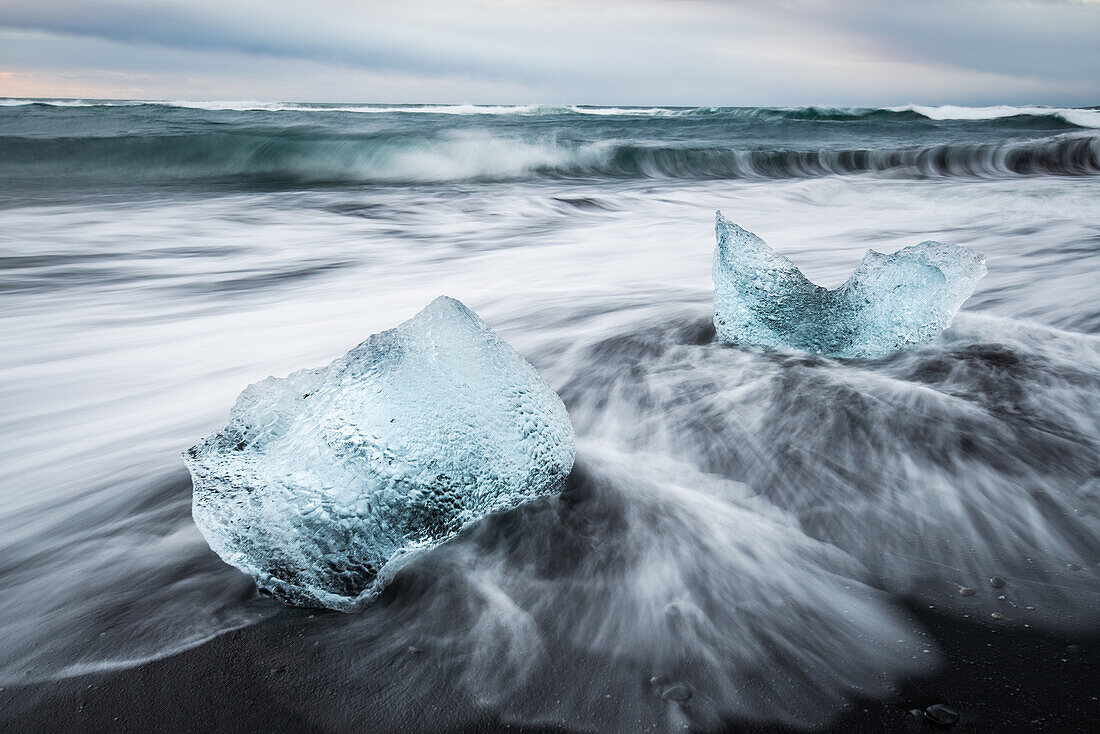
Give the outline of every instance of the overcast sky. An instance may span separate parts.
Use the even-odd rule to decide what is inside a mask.
[[[906,103],[1100,105],[1100,3],[1093,0],[519,0],[423,1],[271,0],[0,0],[0,96],[33,96],[213,100],[736,105],[893,105]]]

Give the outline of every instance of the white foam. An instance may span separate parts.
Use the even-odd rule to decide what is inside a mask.
[[[394,113],[417,114],[466,115],[541,115],[574,114],[605,116],[632,115],[647,116],[680,114],[682,110],[659,107],[644,108],[561,106],[532,104],[524,105],[485,105],[463,104],[417,105],[317,105],[276,102],[228,101],[172,101],[151,104],[164,104],[177,107],[210,110],[325,112],[350,112],[366,114],[390,114]]]
[[[592,107],[576,105],[559,106],[534,104],[520,105],[485,105],[463,104],[415,105],[384,105],[374,104],[352,105],[312,104],[284,102],[268,102],[248,100],[225,101],[219,100],[109,100],[0,98],[0,106],[24,106],[38,104],[60,107],[99,107],[155,105],[212,111],[229,111],[349,112],[368,114],[390,114],[394,113],[457,115],[537,115],[575,114],[601,116],[642,116],[679,115],[693,110],[662,107],[637,108],[625,107]]]
[[[135,100],[96,100],[74,99],[47,99],[25,98],[0,98],[0,107],[11,107],[35,105],[44,105],[58,107],[119,107],[138,106],[151,103]]]
[[[934,120],[988,120],[1022,115],[1058,117],[1072,124],[1083,127],[1100,128],[1100,110],[1073,108],[1062,108],[1035,106],[1002,106],[973,107],[946,105],[938,106],[910,105],[888,108],[895,112],[912,111]]]

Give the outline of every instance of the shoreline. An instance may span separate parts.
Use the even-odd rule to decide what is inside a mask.
[[[402,666],[431,660],[393,661],[391,668],[373,670],[372,680],[355,680],[353,686],[378,692],[362,700],[359,690],[334,690],[315,675],[316,658],[329,655],[310,642],[309,627],[339,615],[290,609],[265,623],[233,631],[185,652],[127,669],[85,675],[44,684],[10,687],[0,693],[0,730],[18,732],[95,731],[130,732],[167,731],[282,731],[315,732],[372,731],[538,732],[567,731],[571,729],[503,723],[490,712],[476,709],[459,691],[440,691],[436,700],[417,703],[400,698]],[[919,608],[912,602],[907,607],[942,651],[943,664],[933,675],[898,679],[893,697],[850,701],[843,711],[811,729],[818,732],[915,731],[1001,732],[1012,730],[1067,732],[1088,732],[1100,716],[1100,703],[1093,683],[1100,678],[1100,635],[1054,633],[1001,623],[974,622]],[[961,714],[959,724],[942,728],[909,713],[936,703],[949,705]],[[800,729],[757,722],[731,721],[727,731],[794,732]]]

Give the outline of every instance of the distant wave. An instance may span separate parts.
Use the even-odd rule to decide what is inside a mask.
[[[453,105],[331,105],[249,102],[198,102],[176,101],[162,104],[176,107],[216,111],[281,111],[304,112],[350,112],[368,114],[406,113],[411,114],[466,115],[522,115],[531,116],[572,114],[606,116],[647,116],[680,114],[680,110],[659,107],[641,108],[536,105],[475,105],[471,104]]]
[[[698,109],[659,107],[622,107],[567,105],[489,105],[455,104],[357,105],[247,101],[176,101],[72,100],[0,98],[0,107],[32,106],[36,105],[62,107],[120,107],[155,106],[212,111],[312,112],[317,113],[348,112],[368,114],[389,114],[393,113],[459,115],[565,115],[569,114],[607,116],[676,116],[714,109],[733,110],[740,108],[702,108]]]
[[[1002,106],[980,107],[906,105],[889,109],[896,112],[914,112],[924,117],[934,120],[987,120],[1026,116],[1039,117],[1046,116],[1059,118],[1075,126],[1087,128],[1100,128],[1100,109],[1082,108],[1066,108]]]
[[[1067,134],[1036,140],[989,144],[942,144],[929,146],[870,149],[761,149],[716,145],[674,145],[620,141],[572,142],[555,139],[509,137],[477,131],[431,136],[388,133],[356,135],[240,130],[184,135],[46,138],[0,136],[0,174],[12,178],[41,176],[74,179],[96,177],[137,182],[180,182],[208,180],[409,184],[457,181],[501,181],[539,179],[777,179],[858,174],[876,174],[904,178],[956,177],[989,178],[1036,175],[1091,176],[1100,174],[1100,135]]]
[[[130,101],[68,99],[58,99],[6,98],[0,98],[0,107],[44,106],[51,107],[137,107],[147,105],[155,105],[164,103],[136,100]]]
[[[121,107],[156,106],[209,111],[241,111],[385,114],[477,115],[509,115],[532,116],[579,115],[640,117],[724,116],[737,119],[816,120],[881,120],[986,121],[1010,118],[1048,118],[1080,128],[1100,128],[1100,109],[1029,106],[995,106],[983,107],[907,105],[883,108],[814,106],[800,107],[627,107],[571,105],[472,105],[350,105],[244,101],[172,101],[72,100],[0,98],[0,108],[35,105],[59,107]]]

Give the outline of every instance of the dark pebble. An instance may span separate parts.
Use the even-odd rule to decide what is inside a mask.
[[[990,579],[990,583],[993,588],[1003,588],[1007,585],[1004,579],[998,576],[994,576]]]
[[[926,708],[924,713],[927,719],[937,724],[945,726],[949,726],[958,722],[960,717],[958,713],[946,705],[940,704],[935,704]]]
[[[692,697],[692,691],[687,686],[680,684],[676,684],[667,688],[661,693],[661,697],[666,700],[675,701],[686,701]]]
[[[657,686],[665,685],[671,682],[671,679],[667,675],[659,674],[650,678],[650,684]]]
[[[1066,567],[1073,571],[1081,571],[1082,569],[1083,568],[1079,565],[1074,563],[1069,563]]]
[[[966,597],[975,595],[976,591],[973,587],[961,587],[959,591],[960,596]]]

